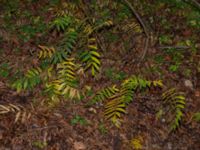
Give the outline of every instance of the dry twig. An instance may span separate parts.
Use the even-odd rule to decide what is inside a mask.
[[[132,5],[128,0],[124,0],[124,1],[126,4],[131,10],[136,17],[143,29],[146,36],[145,45],[143,53],[140,59],[141,62],[145,57],[148,49],[148,48],[150,36],[147,28],[145,24],[141,18],[140,16]]]
[[[157,48],[162,49],[173,49],[171,48],[180,49],[178,50],[185,49],[183,50],[188,49],[192,47],[187,46],[160,46]]]
[[[189,3],[195,7],[200,10],[200,3],[198,1],[194,0],[183,0],[187,3]]]

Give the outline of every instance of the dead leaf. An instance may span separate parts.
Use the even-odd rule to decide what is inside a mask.
[[[87,109],[90,110],[88,111],[93,113],[96,114],[97,113],[96,109],[95,109],[91,107],[92,108]]]
[[[192,81],[188,80],[185,80],[184,83],[184,85],[192,90],[193,90],[193,85]]]
[[[85,150],[86,148],[86,146],[81,142],[75,142],[74,145],[74,149],[77,150]]]
[[[195,93],[195,95],[196,97],[200,97],[200,90],[196,90]]]
[[[186,29],[188,30],[183,31],[182,35],[183,33],[183,37],[184,35],[186,37],[191,36],[192,32],[193,31]]]

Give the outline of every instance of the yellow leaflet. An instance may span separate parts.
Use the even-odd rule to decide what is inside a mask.
[[[100,65],[100,61],[95,57],[91,57],[91,58],[96,64]]]
[[[41,58],[43,54],[42,50],[41,52],[40,50],[39,55],[38,57]]]
[[[47,70],[48,77],[51,77],[53,75],[51,73],[53,69],[52,65],[51,68],[50,66]]]
[[[121,112],[126,113],[125,109],[123,108],[116,108],[116,110]]]
[[[185,97],[181,95],[177,96],[175,96],[175,99],[185,100]]]
[[[88,26],[85,27],[84,32],[88,34],[91,34],[93,32],[92,27],[88,25]]]
[[[115,114],[119,119],[121,117],[121,113],[119,112],[115,112]]]
[[[142,149],[142,143],[141,145],[142,139],[140,136],[131,140],[131,146],[135,149],[137,150]]]
[[[70,90],[71,87],[67,85],[62,92],[63,95],[68,94]]]
[[[100,57],[100,54],[98,52],[94,51],[90,51],[91,54],[97,57]]]
[[[178,104],[177,103],[176,108],[184,109],[185,108],[184,105]]]
[[[175,92],[175,88],[173,88],[167,91],[162,94],[162,97],[164,97],[170,94]]]
[[[93,62],[91,63],[96,70],[99,71],[100,68],[99,67],[96,63]]]
[[[95,42],[97,40],[95,38],[91,38],[90,37],[89,42]]]
[[[185,105],[185,101],[180,99],[176,100],[176,103],[181,103],[179,104]]]
[[[92,63],[88,63],[85,68],[85,70],[86,70],[92,66]]]
[[[159,81],[153,81],[153,85],[156,86],[164,87],[163,86],[162,80],[157,80]]]
[[[33,70],[28,70],[26,74],[26,77],[31,78],[33,75],[34,77],[34,72],[31,71]]]
[[[65,62],[63,62],[62,65],[64,67],[68,66],[66,67],[71,67],[71,68],[75,66],[75,64],[73,62],[69,61]]]
[[[97,46],[95,45],[88,45],[88,48],[93,50],[97,50]]]
[[[106,21],[105,24],[109,26],[114,24],[113,23],[110,19],[109,21]]]
[[[73,73],[74,70],[73,69],[70,69],[66,70],[67,75],[68,74],[75,75],[74,71]]]
[[[41,73],[42,71],[43,70],[39,67],[37,67],[38,72]]]
[[[122,102],[117,99],[115,100],[113,100],[109,102],[106,106],[106,108],[117,105],[120,105],[121,107],[125,107],[125,104],[119,104]]]
[[[113,85],[112,90],[113,88],[113,92],[116,92],[120,90],[115,86],[117,85]]]
[[[108,119],[114,116],[114,112],[112,111],[107,111],[103,114],[105,115],[105,119]]]
[[[79,91],[77,91],[77,98],[80,99],[81,99]]]
[[[111,120],[117,128],[120,128],[121,124],[120,119],[115,116],[116,117],[112,117]]]
[[[57,88],[60,92],[66,85],[66,83],[62,83],[57,85]]]
[[[36,69],[32,69],[33,74],[34,76],[39,74],[39,71]]]

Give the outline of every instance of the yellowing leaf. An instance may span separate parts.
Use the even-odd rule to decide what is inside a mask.
[[[97,46],[95,45],[88,45],[88,48],[93,50],[97,50]]]

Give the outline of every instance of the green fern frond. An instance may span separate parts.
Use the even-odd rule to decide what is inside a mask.
[[[53,64],[57,64],[62,62],[66,60],[67,58],[72,52],[74,48],[74,46],[76,43],[77,38],[78,34],[74,29],[69,29],[69,31],[64,34],[64,38],[63,39],[60,43],[58,48],[57,48],[58,50],[52,55],[51,59],[51,63]]]
[[[35,86],[41,82],[40,75],[41,71],[42,72],[41,68],[37,67],[39,68],[33,68],[29,70],[25,73],[24,77],[21,78],[15,81],[11,86],[11,87],[16,89],[17,91],[18,92],[19,92],[24,89],[24,90],[33,88]]]
[[[185,107],[185,97],[180,93],[176,92],[176,89],[173,88],[167,91],[162,94],[162,98],[165,103],[170,105],[170,110],[175,113],[175,116],[170,126],[171,127],[171,131],[174,130],[175,130],[180,126],[180,122],[183,116],[183,110]]]
[[[74,99],[74,98],[80,100],[81,98],[80,91],[78,89],[68,86],[66,86],[62,93],[65,95],[66,95],[67,98]]]
[[[26,78],[34,78],[34,77],[39,75],[42,71],[42,69],[38,67],[37,68],[33,68],[28,70],[25,75]]]
[[[58,86],[57,84],[58,88],[58,89],[64,97],[68,98],[73,99],[75,98],[80,99],[80,93],[78,89],[73,87],[68,84],[69,83],[64,80],[60,79],[58,81]]]
[[[51,28],[55,28],[58,32],[63,31],[65,31],[69,26],[72,22],[72,18],[71,17],[67,15],[65,15],[57,17],[51,22],[50,27]]]
[[[40,49],[38,56],[40,59],[51,58],[55,52],[55,49],[53,47],[49,47],[40,45],[38,46]]]
[[[102,97],[102,96],[99,98],[113,99],[106,104],[105,114],[106,118],[111,118],[112,122],[119,127],[120,121],[120,113],[125,113],[125,109],[126,107],[133,99],[134,92],[136,92],[136,90],[140,90],[148,88],[152,86],[158,86],[162,87],[162,81],[160,80],[156,81],[158,80],[152,81],[146,80],[136,76],[133,76],[127,79],[122,82],[121,87],[115,94],[109,97]]]
[[[110,98],[111,97],[116,94],[119,90],[116,86],[116,85],[111,86],[113,87],[108,87],[103,89],[98,92],[97,93],[94,97],[94,98],[87,104],[92,105],[98,102],[103,101],[106,99]]]
[[[123,100],[124,103],[129,104],[133,99],[133,95],[135,91],[131,89],[130,89],[127,87],[122,87],[120,90],[120,94],[119,92],[121,100]]]
[[[56,95],[59,96],[57,95],[61,95],[60,91],[58,89],[58,82],[56,79],[55,81],[48,83],[46,83],[45,87],[45,91],[43,92],[48,93],[49,96],[52,97]]]
[[[162,80],[154,80],[152,81],[144,79],[141,78],[136,76],[133,76],[127,79],[122,83],[122,87],[125,87],[131,90],[135,90],[138,89],[142,90],[143,89],[150,88],[152,86],[157,87],[161,87],[162,89],[163,85]]]
[[[49,97],[48,105],[49,107],[53,107],[57,105],[58,103],[59,105],[60,100],[59,96],[61,96],[61,93],[58,89],[59,83],[56,79],[55,81],[53,81],[49,83],[46,84],[45,91],[43,92],[47,93],[47,94]]]
[[[41,80],[40,79],[40,73],[42,72],[41,68],[37,67],[38,68],[33,68],[27,71],[26,75],[25,73],[24,89],[28,88],[32,88],[38,84],[39,84]]]
[[[90,38],[88,42],[88,47],[89,51],[86,51],[82,53],[81,58],[82,62],[86,64],[85,66],[85,70],[86,70],[90,69],[91,71],[92,76],[96,76],[97,72],[99,72],[101,63],[100,60],[100,55],[96,50],[98,49],[96,43],[95,44],[96,40],[95,38]]]
[[[122,83],[122,87],[125,87],[130,90],[136,90],[137,88],[141,89],[150,87],[151,83],[151,81],[146,80],[136,76],[133,76],[127,79]]]
[[[110,97],[109,98],[109,99],[113,99],[107,103],[105,107],[105,112],[104,114],[106,119],[108,119],[110,118],[112,122],[116,127],[120,127],[120,121],[121,123],[120,119],[121,120],[120,118],[122,113],[126,113],[125,109],[126,109],[127,104],[128,104],[133,100],[133,96],[134,92],[133,90],[126,87],[122,87],[117,93]]]
[[[67,60],[57,65],[58,73],[59,80],[60,79],[64,79],[66,83],[67,82],[69,84],[71,85],[69,86],[75,86],[74,83],[76,83],[76,76],[75,72],[76,66],[74,63],[74,58],[68,58]]]
[[[17,94],[18,93],[23,89],[24,89],[24,80],[25,79],[21,78],[17,80],[13,83],[12,83],[11,87],[17,90]],[[26,82],[26,84],[27,84],[27,83]],[[26,85],[25,86],[26,88]]]
[[[111,119],[111,120],[114,124],[115,126],[120,127],[120,118],[122,113],[126,113],[126,105],[121,99],[117,98],[113,100],[112,100],[106,104],[105,109],[105,110],[104,114],[106,119]]]
[[[70,58],[66,60],[66,61],[59,64],[58,63],[57,69],[58,67],[58,77],[59,79],[57,80],[58,82],[57,86],[59,91],[61,91],[61,94],[70,98],[76,98],[80,99],[80,94],[78,88],[77,90],[77,85],[76,72],[75,74],[76,69],[76,65],[74,63],[74,59],[72,58]]]
[[[77,31],[74,29],[69,29],[67,33],[66,32],[62,41],[61,40],[60,48],[64,50],[66,53],[71,54],[72,50],[73,50],[74,46],[76,43],[76,42],[78,35]]]
[[[53,56],[52,56],[50,61],[52,65],[53,64],[57,64],[62,62],[65,61],[68,55],[69,54],[65,52],[67,51],[61,50],[57,51],[56,51]]]

